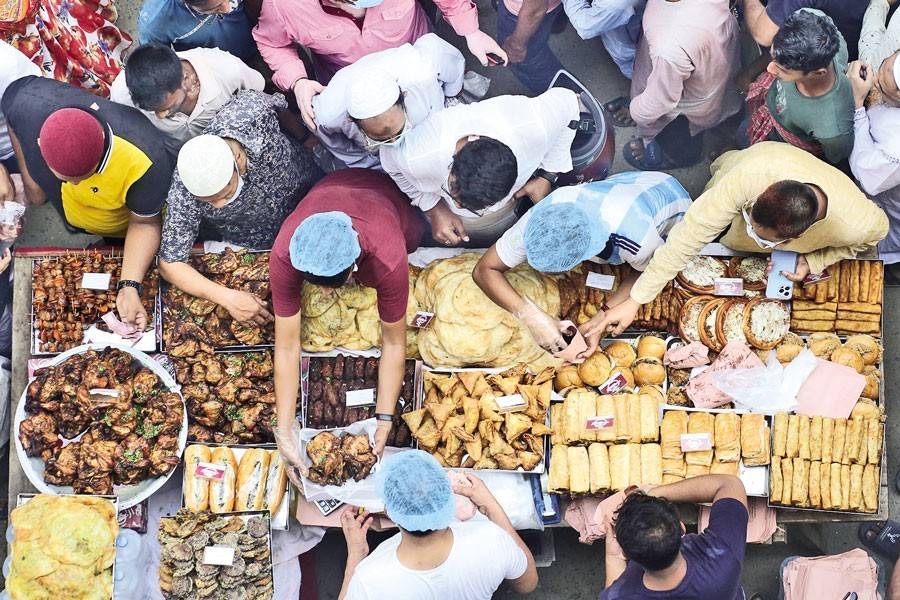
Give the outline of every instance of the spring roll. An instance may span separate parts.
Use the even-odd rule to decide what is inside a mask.
[[[580,446],[568,446],[567,451],[568,463],[570,480],[569,481],[569,487],[570,493],[574,496],[587,494],[590,490],[590,471],[588,453],[587,448]]]
[[[818,461],[812,461],[809,463],[808,482],[809,506],[813,508],[822,508],[821,485],[820,479],[821,471],[821,463]]]
[[[612,395],[601,395],[596,397],[596,416],[616,416],[615,401]],[[600,442],[607,442],[614,443],[617,438],[617,423],[614,422],[614,426],[608,428],[596,430],[596,440]]]
[[[770,502],[776,504],[781,503],[783,479],[782,480],[781,460],[773,460],[770,470],[770,475],[769,496]]]
[[[597,395],[591,392],[585,391],[577,395],[579,410],[579,422],[581,430],[580,435],[580,441],[588,444],[598,440],[598,432],[603,431],[599,429],[587,429],[587,424],[593,417],[598,416],[596,410],[597,406],[596,401]]]
[[[658,443],[640,444],[641,484],[649,484],[658,485],[662,483],[662,465],[661,448]]]
[[[810,459],[813,461],[822,461],[822,441],[823,417],[819,416],[813,416],[810,421],[809,444]]]
[[[564,400],[563,439],[564,443],[569,444],[579,443],[584,429],[584,425],[581,421],[579,394],[571,394]]]
[[[709,471],[710,474],[724,474],[728,475],[739,476],[739,469],[740,463],[736,462],[720,462],[714,460]]]
[[[864,464],[867,457],[867,444],[865,440],[865,435],[866,431],[864,421],[861,417],[857,417],[848,420],[846,435],[845,452],[845,456],[852,465],[861,462]],[[859,460],[862,455],[862,461]],[[862,449],[865,448],[864,454]]]
[[[740,427],[741,431],[740,440],[740,452],[742,457],[746,460],[756,461],[762,457],[768,455],[769,449],[767,444],[764,445],[765,421],[763,414],[753,413],[742,415],[740,419]]]
[[[845,464],[844,450],[847,426],[847,419],[840,418],[834,420],[832,462],[841,464]]]
[[[629,485],[642,485],[642,475],[641,462],[642,458],[641,451],[641,444],[627,444],[630,453],[629,464],[630,469],[629,476]]]
[[[620,443],[627,443],[632,439],[631,424],[629,414],[628,399],[629,395],[625,394],[614,395],[616,430],[616,441]]]
[[[592,495],[598,495],[607,493],[610,489],[610,470],[609,457],[606,444],[600,443],[592,443],[588,448],[588,452],[590,472],[590,490]]]
[[[883,438],[883,426],[879,419],[872,418],[866,420],[866,426],[867,464],[876,465],[880,464],[882,452]]]
[[[716,458],[722,462],[736,462],[740,460],[742,437],[743,433],[741,417],[734,413],[720,413],[715,415],[715,438]]]
[[[820,483],[822,504],[822,508],[826,510],[830,510],[833,508],[831,483],[831,464],[823,462],[821,464]]]
[[[788,421],[787,440],[786,442],[785,457],[793,459],[799,457],[799,432],[801,416],[795,415],[790,415]],[[807,417],[802,417],[804,419]]]
[[[658,401],[652,396],[645,394],[639,395],[640,411],[640,441],[644,443],[659,441],[659,416]]]
[[[791,501],[793,505],[803,507],[808,506],[808,496],[809,482],[808,475],[809,463],[810,462],[798,457],[793,459],[793,471],[792,482]]]
[[[782,483],[782,491],[781,504],[786,505],[790,505],[792,500],[791,496],[793,484],[793,459],[787,458],[781,459]]]
[[[831,505],[832,510],[840,510],[843,502],[842,469],[842,465],[839,463],[831,463],[830,470]],[[849,494],[847,503],[849,505]]]
[[[665,413],[662,421],[660,433],[663,458],[672,459],[683,459],[683,454],[681,450],[681,435],[687,433],[688,413],[684,411],[670,410]]]
[[[872,464],[868,464],[864,468],[862,480],[863,511],[871,513],[878,511],[878,467]]]
[[[849,464],[841,464],[840,470],[841,488],[841,498],[840,509],[846,511],[850,509],[851,469]]]
[[[854,464],[850,466],[849,510],[858,511],[862,509],[862,479],[864,470],[864,466],[860,464]]]
[[[697,412],[693,412],[689,418],[688,425],[688,434],[705,434],[709,435],[710,441],[714,443],[714,415],[711,413]],[[708,468],[711,464],[713,459],[713,449],[688,452],[686,454],[686,460],[688,465],[701,465]]]
[[[810,460],[810,425],[811,421],[809,417],[805,416],[801,416],[799,420],[798,446],[799,448],[799,458],[806,460]]]
[[[610,445],[608,451],[610,466],[610,488],[614,491],[619,491],[623,490],[629,486],[629,478],[631,470],[630,463],[631,452],[625,443],[624,444]]]
[[[550,459],[549,472],[549,491],[556,493],[568,493],[569,487],[568,451],[565,445],[556,444],[552,446]]]
[[[822,462],[830,464],[833,459],[833,449],[834,419],[830,417],[824,417],[822,420],[822,439],[821,458]]]
[[[786,456],[786,446],[788,426],[789,417],[786,412],[780,412],[775,414],[773,421],[773,456],[782,457]]]
[[[631,436],[628,443],[641,443],[642,430],[640,397],[635,394],[628,394],[627,398],[629,421],[629,429]]]
[[[563,422],[565,419],[565,402],[561,403],[555,403],[550,406],[551,424],[551,428],[552,432],[550,438],[550,443],[552,447],[560,444],[564,444],[564,433]]]

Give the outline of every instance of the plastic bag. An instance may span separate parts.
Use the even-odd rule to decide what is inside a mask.
[[[794,411],[798,406],[796,397],[803,384],[817,365],[817,359],[811,351],[805,349],[784,368],[778,360],[774,351],[769,353],[765,368],[723,370],[713,374],[712,381],[713,385],[734,399],[735,407],[760,413],[771,414],[784,411],[789,412]]]
[[[0,204],[0,254],[10,247],[22,232],[25,221],[24,217],[26,210],[26,203],[23,183],[20,174],[12,174],[11,176],[15,189],[15,196],[14,200]]]
[[[531,529],[544,530],[543,521],[537,511],[531,489],[531,485],[527,474],[507,473],[498,473],[487,470],[482,470],[472,473],[481,479],[489,489],[503,509],[515,530]],[[486,520],[486,516],[479,512],[471,520]]]

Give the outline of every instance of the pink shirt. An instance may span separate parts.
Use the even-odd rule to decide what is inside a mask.
[[[318,0],[263,0],[261,17],[253,33],[261,54],[274,72],[273,82],[283,89],[289,89],[296,80],[307,75],[306,69],[298,54],[295,44],[306,47],[315,55],[319,82],[326,83],[337,70],[354,62],[365,55],[413,42],[429,31],[429,24],[424,12],[415,0],[385,0],[377,6],[367,9],[361,30],[352,18],[328,14]],[[477,7],[471,0],[436,0],[436,4],[458,35],[464,36],[479,30]]]
[[[502,0],[507,9],[514,15],[518,16],[524,3],[524,0]],[[548,0],[548,6],[546,12],[548,13],[560,6],[563,0]]]

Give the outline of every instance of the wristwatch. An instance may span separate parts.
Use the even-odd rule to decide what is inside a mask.
[[[559,174],[549,172],[539,167],[534,173],[534,177],[539,177],[544,179],[548,181],[551,185],[556,185]]]
[[[387,421],[392,422],[394,418],[395,417],[391,414],[383,413],[378,413],[376,412],[374,416],[375,416],[376,420],[381,421]]]
[[[138,295],[141,295],[142,287],[141,283],[137,282],[138,281],[124,279],[119,281],[117,285],[117,292],[122,290],[123,288],[128,287],[133,288],[137,291]]]

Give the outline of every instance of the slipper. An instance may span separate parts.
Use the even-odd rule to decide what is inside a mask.
[[[625,145],[623,152],[623,156],[628,164],[637,169],[645,171],[656,171],[676,168],[679,166],[665,157],[661,147],[656,140],[651,141],[648,145],[644,146],[644,152],[641,160],[637,159],[634,154],[635,144],[639,144],[643,146],[642,140],[636,139]]]
[[[884,272],[884,280],[883,285],[886,287],[900,287],[900,264],[891,264],[889,265],[884,265],[883,274]],[[900,479],[897,480],[897,488],[900,492]],[[898,477],[900,477],[900,473],[898,473]]]
[[[620,96],[604,104],[603,109],[615,127],[635,127],[634,123],[628,123],[616,116],[617,111],[630,106],[630,98],[624,96]]]
[[[895,488],[899,493],[900,491],[900,470],[898,470],[897,475],[896,473],[894,484],[895,482]]]
[[[900,556],[900,523],[890,519],[884,522],[884,527],[875,539],[871,541],[866,538],[866,533],[870,531],[877,522],[868,522],[860,523],[858,530],[858,537],[862,544],[869,550],[878,554],[889,561],[896,562]]]

